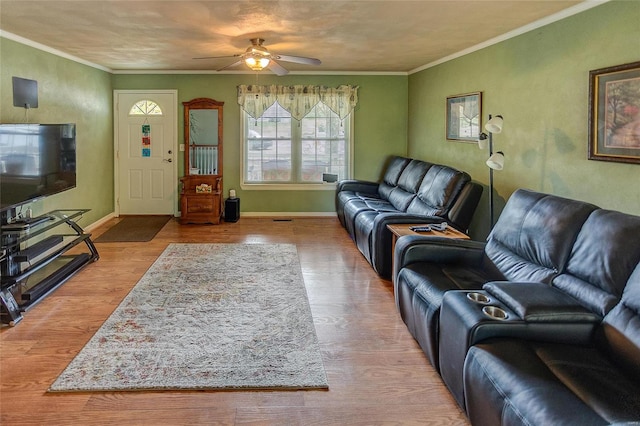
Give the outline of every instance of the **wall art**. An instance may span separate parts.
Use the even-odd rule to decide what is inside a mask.
[[[466,94],[447,97],[446,102],[446,139],[469,142],[477,142],[480,135],[480,129],[482,113],[482,92],[475,92]]]
[[[590,81],[589,140],[588,159],[593,160],[598,160],[631,163],[640,163],[640,62],[627,64],[590,71]]]

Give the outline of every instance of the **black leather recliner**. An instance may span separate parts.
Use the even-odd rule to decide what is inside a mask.
[[[620,301],[610,310],[588,338],[580,342],[565,343],[543,339],[493,338],[472,346],[467,354],[464,366],[464,389],[467,413],[473,425],[552,425],[566,424],[585,425],[640,424],[640,266],[638,266],[625,287]]]
[[[361,252],[380,276],[390,278],[392,271],[392,234],[387,228],[388,224],[417,223],[439,223],[445,221],[459,230],[466,231],[480,199],[482,188],[479,184],[473,182],[467,173],[445,166],[403,157],[393,157],[386,168],[382,182],[378,183],[355,180],[343,180],[338,183],[335,199],[337,216]]]
[[[626,284],[630,279],[640,260],[640,241],[629,241],[629,235],[640,235],[640,217],[597,208],[589,216],[582,226],[572,246],[570,256],[562,273],[554,277],[550,283],[492,282],[485,284],[482,292],[476,292],[490,299],[484,304],[473,303],[467,296],[472,293],[461,291],[448,292],[444,297],[440,317],[440,371],[443,379],[460,405],[464,408],[463,379],[465,356],[470,346],[497,337],[505,337],[555,343],[581,345],[590,341],[595,329],[602,320],[620,300]],[[496,307],[506,313],[507,318],[499,320],[489,318],[480,309],[492,309]]]
[[[597,207],[591,204],[526,190],[517,190],[509,199],[486,243],[472,241],[405,236],[398,239],[395,252],[394,288],[397,307],[404,322],[435,368],[439,370],[439,314],[444,294],[451,290],[481,289],[486,282],[507,280],[514,281],[550,283],[555,276],[563,272],[574,242],[584,222]]]
[[[397,243],[395,277],[396,301],[406,323],[433,363],[437,362],[443,380],[474,425],[640,424],[640,238],[640,217],[602,209],[587,203],[519,189],[512,195],[486,243],[402,236]]]

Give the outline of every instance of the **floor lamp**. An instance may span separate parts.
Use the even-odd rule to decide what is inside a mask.
[[[490,223],[490,229],[492,229],[494,224],[494,197],[493,170],[502,170],[504,165],[504,154],[501,150],[495,153],[493,151],[493,134],[497,134],[502,132],[503,123],[503,119],[502,115],[497,115],[493,117],[489,114],[489,121],[485,124],[484,128],[488,133],[481,133],[479,137],[478,144],[479,148],[482,149],[486,148],[488,143],[489,153],[489,157],[485,164],[489,167],[489,188],[490,192],[489,197]]]

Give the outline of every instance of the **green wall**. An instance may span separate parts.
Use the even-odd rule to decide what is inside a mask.
[[[378,180],[385,160],[389,155],[406,155],[407,136],[408,77],[403,75],[371,76],[334,75],[330,76],[301,75],[277,77],[267,73],[260,74],[257,80],[255,75],[195,74],[112,74],[0,37],[0,123],[25,122],[24,108],[13,107],[11,76],[38,80],[39,108],[29,110],[29,121],[34,123],[73,122],[77,123],[78,175],[77,188],[48,198],[32,205],[35,213],[58,208],[89,208],[93,210],[85,218],[85,224],[91,223],[113,212],[113,89],[178,89],[179,144],[183,142],[182,102],[198,97],[210,97],[224,102],[224,194],[233,187],[241,198],[242,212],[333,212],[333,191],[244,191],[240,189],[239,109],[236,96],[236,87],[240,84],[313,84],[333,86],[348,84],[360,86],[359,103],[355,111],[355,153],[354,176],[359,179]],[[183,175],[183,158],[180,152],[179,175]]]
[[[26,123],[25,109],[13,106],[12,76],[38,80],[38,108],[28,110],[28,121],[32,123],[76,123],[77,163],[77,188],[51,196],[32,205],[35,214],[55,209],[70,208],[88,208],[93,209],[81,220],[81,225],[88,225],[113,212],[113,135],[111,74],[4,38],[0,38],[0,123]]]
[[[466,171],[478,182],[488,186],[489,172],[484,163],[487,157],[487,151],[480,151],[476,144],[447,141],[444,133],[446,96],[479,91],[483,92],[483,124],[488,118],[488,114],[505,116],[503,133],[494,136],[494,151],[505,151],[505,169],[494,174],[497,214],[513,191],[520,187],[591,202],[602,207],[640,215],[640,165],[587,160],[588,138],[589,70],[640,61],[640,1],[615,1],[594,8],[465,56],[411,75],[409,79],[409,156],[451,165]],[[489,230],[487,187],[471,228],[472,236],[483,239]]]
[[[29,111],[30,122],[75,122],[78,126],[78,187],[35,204],[36,211],[68,207],[92,208],[84,223],[90,223],[113,212],[113,89],[178,89],[178,111],[182,111],[181,102],[197,97],[210,97],[224,102],[224,187],[237,189],[244,212],[333,212],[333,193],[329,191],[240,191],[239,108],[236,101],[236,86],[240,84],[314,84],[334,86],[348,84],[360,86],[360,101],[355,111],[355,178],[378,180],[385,159],[390,155],[404,155],[450,165],[469,172],[476,181],[487,186],[489,173],[484,163],[487,153],[479,150],[475,144],[447,141],[444,136],[445,100],[448,95],[483,91],[484,122],[490,113],[505,115],[505,130],[494,138],[495,149],[504,151],[506,156],[505,170],[494,173],[498,212],[513,191],[521,187],[592,202],[603,207],[640,215],[639,165],[587,160],[588,123],[588,70],[640,60],[640,1],[614,1],[454,60],[411,75],[298,75],[278,77],[265,73],[260,75],[192,74],[111,74],[0,37],[0,122],[24,122],[24,109],[12,106],[11,76],[39,80],[39,108]],[[486,190],[471,228],[473,237],[484,238],[488,230],[488,203]],[[182,128],[182,113],[178,124]]]
[[[278,77],[268,73],[260,73],[257,79],[255,74],[234,75],[228,74],[113,74],[113,88],[121,90],[146,89],[178,89],[179,129],[183,129],[182,102],[201,97],[208,97],[224,102],[223,169],[224,195],[228,194],[228,189],[235,189],[241,201],[241,210],[245,212],[334,212],[334,191],[285,191],[241,190],[240,185],[240,108],[237,102],[237,86],[243,84],[272,84],[291,85],[295,84],[337,86],[344,84],[359,86],[359,103],[355,110],[355,151],[354,176],[359,179],[379,180],[385,159],[391,155],[405,155],[407,136],[408,76],[388,76],[338,75],[327,76],[309,75],[297,75]],[[180,167],[179,176],[183,175],[183,156],[180,152]],[[183,143],[183,131],[179,130],[179,143]]]

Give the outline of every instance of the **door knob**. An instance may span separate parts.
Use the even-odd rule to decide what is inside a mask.
[[[163,159],[164,163],[165,162],[171,163],[172,161],[172,159],[170,158],[168,159]]]

